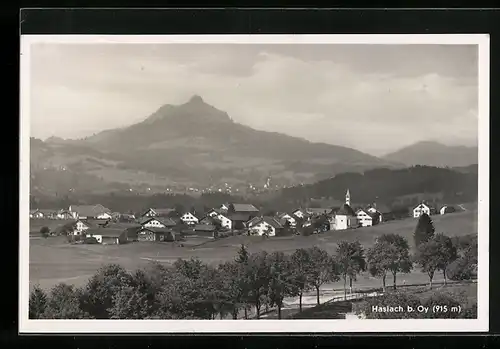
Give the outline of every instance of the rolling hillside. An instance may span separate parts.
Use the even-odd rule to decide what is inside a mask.
[[[394,162],[402,163],[408,166],[421,165],[448,167],[463,167],[479,163],[478,162],[478,147],[453,146],[449,146],[434,142],[420,142],[399,150],[393,153],[385,155],[383,159]]]

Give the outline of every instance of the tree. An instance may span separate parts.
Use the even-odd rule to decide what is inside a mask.
[[[231,314],[233,319],[237,319],[239,309],[245,306],[245,289],[241,279],[240,278],[240,266],[235,262],[226,262],[218,266],[218,273],[220,282],[219,285],[223,298],[223,304],[221,308],[228,310]]]
[[[80,319],[91,318],[91,316],[81,309],[79,300],[80,292],[74,288],[74,286],[61,283],[52,288],[49,297],[43,318],[48,319]]]
[[[151,305],[147,300],[148,295],[140,290],[139,287],[125,286],[112,296],[112,305],[108,310],[110,319],[146,319],[151,313]]]
[[[36,284],[30,294],[29,305],[29,319],[38,319],[43,318],[47,305],[48,298],[46,293]]]
[[[382,241],[378,240],[373,247],[370,248],[367,252],[367,258],[368,270],[371,275],[375,277],[382,277],[383,292],[387,291],[386,290],[386,278],[388,270],[389,270],[392,258],[391,251],[391,247],[386,241]]]
[[[415,261],[420,267],[422,271],[427,273],[429,277],[430,288],[432,289],[432,283],[435,271],[440,267],[442,258],[440,255],[440,246],[439,242],[434,239],[431,239],[427,241],[422,243],[417,247],[417,251],[415,257]]]
[[[267,256],[267,261],[270,270],[268,291],[267,295],[271,306],[276,306],[278,310],[278,319],[281,319],[281,310],[283,306],[283,300],[285,296],[295,296],[298,292],[298,288],[294,281],[294,275],[290,259],[282,252],[276,251]]]
[[[302,312],[302,299],[304,292],[308,290],[311,286],[309,278],[309,270],[312,266],[312,262],[310,253],[305,249],[297,249],[291,256],[291,266],[293,273],[294,277],[294,281],[297,287],[299,298],[299,311]]]
[[[307,260],[310,262],[306,266],[307,279],[311,286],[315,288],[317,299],[317,304],[320,305],[320,287],[328,281],[334,281],[338,280],[337,265],[334,260],[331,259],[326,251],[316,246],[306,250],[306,253],[309,255]]]
[[[133,276],[127,272],[124,268],[117,264],[110,264],[102,267],[89,280],[83,291],[82,298],[83,309],[97,319],[109,319],[110,317],[108,310],[113,307],[113,297],[124,287],[133,286]]]
[[[42,228],[41,226],[40,233],[43,238],[47,238],[50,234],[50,230],[47,226],[43,226]]]
[[[393,275],[393,288],[396,289],[396,276],[398,272],[403,273],[408,273],[412,268],[412,263],[409,251],[409,245],[406,239],[399,235],[395,234],[384,234],[378,238],[374,246],[367,252],[368,268],[372,276],[381,276],[383,283],[383,290],[386,291],[386,285],[385,281],[387,272],[391,272]]]
[[[248,261],[244,266],[244,277],[248,292],[249,302],[255,306],[257,319],[260,319],[260,310],[262,305],[262,301],[267,294],[270,276],[267,261],[267,252],[263,251],[257,253],[250,254]]]
[[[452,241],[450,237],[443,235],[445,234],[439,233],[434,238],[439,249],[438,256],[438,269],[442,270],[445,284],[447,283],[447,277],[446,271],[448,267],[453,261],[457,259],[457,250]]]
[[[344,281],[344,299],[347,300],[347,290],[346,285],[348,277],[349,279],[350,286],[352,290],[352,281],[356,279],[356,275],[362,271],[366,270],[366,263],[364,253],[364,249],[358,241],[352,242],[343,241],[339,243],[337,249],[337,253],[335,259],[337,264],[338,270]]]
[[[435,230],[432,220],[428,214],[423,213],[419,218],[414,234],[414,238],[415,246],[419,246],[422,243],[427,241],[433,237]]]

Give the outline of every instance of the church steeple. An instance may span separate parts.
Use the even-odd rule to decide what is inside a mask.
[[[345,199],[346,199],[345,203],[348,205],[350,205],[350,193],[348,188],[346,194]]]

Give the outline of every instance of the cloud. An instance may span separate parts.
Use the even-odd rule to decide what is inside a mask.
[[[104,129],[128,125],[142,120],[164,104],[181,104],[194,94],[199,94],[209,103],[227,112],[236,121],[259,129],[281,132],[311,140],[347,146],[375,154],[381,154],[420,140],[435,138],[450,143],[465,139],[474,142],[477,136],[477,77],[470,73],[474,68],[473,54],[457,56],[456,63],[443,53],[425,56],[425,51],[415,55],[416,59],[412,61],[403,48],[390,47],[384,61],[383,48],[364,48],[358,46],[354,49],[337,44],[330,53],[324,46],[317,48],[317,56],[310,53],[316,49],[311,45],[288,47],[248,45],[185,45],[107,45],[44,45],[32,49],[32,134],[44,138],[54,134],[63,137],[81,137]],[[376,64],[370,71],[370,52]],[[395,62],[386,62],[388,57],[398,58]],[[465,73],[461,76],[455,66],[459,66]],[[435,56],[435,66],[430,63]],[[426,61],[421,67],[418,61]],[[351,51],[352,63],[348,59]]]

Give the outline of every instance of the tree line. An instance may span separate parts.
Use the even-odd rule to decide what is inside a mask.
[[[65,319],[93,318],[98,319],[185,319],[248,318],[249,311],[254,310],[256,318],[260,318],[264,309],[275,308],[280,319],[285,297],[299,297],[299,311],[302,311],[302,297],[310,290],[316,291],[316,304],[320,305],[320,289],[325,283],[342,281],[345,300],[361,272],[367,271],[373,276],[380,278],[383,290],[386,291],[386,276],[392,275],[395,290],[397,273],[409,273],[415,265],[428,274],[430,287],[436,271],[442,270],[444,276],[455,280],[474,278],[474,267],[477,263],[477,241],[472,237],[451,238],[440,234],[434,234],[431,221],[421,217],[414,236],[419,242],[416,254],[411,255],[407,239],[395,234],[386,234],[378,237],[374,245],[367,250],[357,241],[351,242],[343,241],[338,244],[335,254],[331,255],[325,250],[318,247],[298,249],[291,254],[264,251],[252,253],[242,244],[235,259],[213,266],[194,258],[188,260],[178,259],[171,267],[153,263],[132,273],[115,264],[104,266],[93,275],[84,287],[78,288],[62,283],[55,286],[47,293],[36,285],[30,294],[29,313],[30,318]]]

